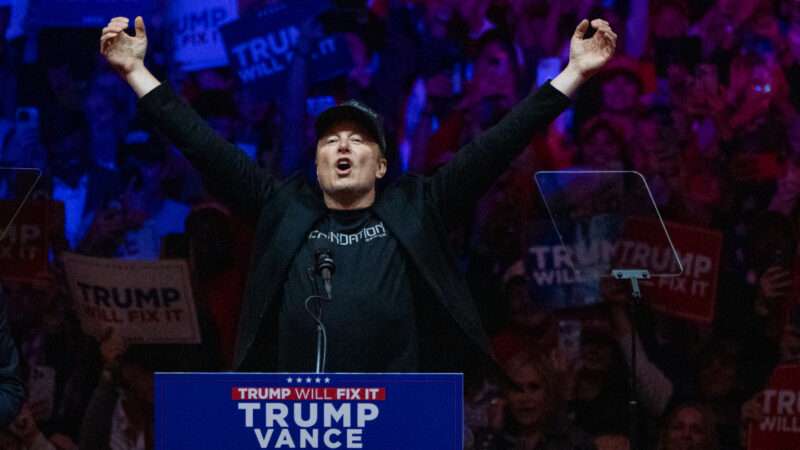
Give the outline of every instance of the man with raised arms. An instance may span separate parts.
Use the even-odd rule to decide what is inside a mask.
[[[334,372],[461,372],[477,363],[488,363],[494,368],[487,340],[465,282],[448,247],[447,229],[472,207],[531,140],[569,105],[569,98],[581,84],[604,65],[614,52],[617,37],[605,20],[593,19],[594,36],[585,38],[591,22],[583,20],[572,35],[569,62],[560,74],[523,100],[496,125],[459,150],[453,159],[429,176],[405,175],[380,191],[375,183],[387,174],[386,141],[380,116],[359,102],[347,102],[324,111],[315,121],[317,185],[309,185],[300,175],[278,181],[230,143],[220,137],[166,85],[154,77],[144,65],[147,39],[143,18],[135,18],[135,35],[126,34],[130,19],[117,16],[103,29],[100,44],[102,54],[139,97],[139,111],[186,155],[204,177],[208,188],[240,213],[257,219],[253,258],[240,317],[234,369],[246,371],[310,371],[314,368],[316,323],[304,308],[304,300],[320,290],[320,281],[309,271],[320,248],[330,249],[336,262],[332,301],[325,305],[324,317],[328,338],[327,370]]]

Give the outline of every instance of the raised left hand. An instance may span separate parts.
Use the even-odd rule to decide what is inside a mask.
[[[614,53],[616,46],[617,34],[613,32],[608,22],[601,19],[595,19],[591,21],[591,26],[597,29],[595,33],[590,39],[583,39],[589,28],[590,22],[584,19],[577,27],[571,39],[570,48],[569,65],[585,78],[589,77],[599,70],[611,57]]]

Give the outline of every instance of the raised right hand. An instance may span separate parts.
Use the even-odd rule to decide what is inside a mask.
[[[114,70],[124,77],[138,68],[143,67],[147,46],[147,40],[144,22],[141,16],[136,16],[135,21],[135,35],[131,36],[124,31],[129,25],[129,19],[125,17],[114,17],[102,31],[100,42],[100,50]]]

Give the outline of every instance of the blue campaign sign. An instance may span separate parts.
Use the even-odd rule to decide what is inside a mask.
[[[117,0],[113,1],[103,0],[31,0],[28,12],[28,22],[36,26],[47,27],[104,27],[113,17],[120,16],[132,18],[138,15],[146,16],[156,10],[156,0]]]
[[[191,449],[202,450],[293,449],[297,448],[318,449],[356,448],[368,450],[461,450],[463,443],[463,374],[285,374],[225,373],[156,373],[155,378],[155,425],[157,450]]]
[[[329,2],[312,0],[294,0],[290,2],[274,2],[256,14],[228,23],[220,28],[224,40],[229,63],[236,71],[243,85],[252,86],[265,97],[275,97],[286,91],[286,82],[294,47],[300,37],[302,27],[305,22],[329,8]],[[323,37],[313,50],[308,65],[310,81],[323,81],[347,73],[352,65],[350,53],[345,40],[339,35]]]
[[[585,306],[601,302],[598,272],[598,268],[606,265],[614,251],[613,245],[600,237],[584,232],[584,239],[568,238],[565,246],[552,222],[547,219],[531,222],[527,252],[523,260],[529,295],[533,303],[545,309],[565,309]],[[584,229],[595,230],[603,225],[594,223]],[[566,232],[575,233],[579,227],[570,230],[562,229],[562,233]]]

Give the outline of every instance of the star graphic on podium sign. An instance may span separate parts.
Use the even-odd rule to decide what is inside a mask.
[[[326,377],[324,380],[324,381],[326,384],[330,382],[330,378]]]
[[[307,377],[306,380],[307,383],[311,383],[312,379],[309,377]]]
[[[298,383],[302,383],[303,380],[301,379],[303,378],[297,377],[295,381]]]
[[[315,379],[315,383],[319,384],[321,381],[322,380],[318,377],[316,378]]]
[[[293,381],[294,380],[290,377],[288,378],[287,379],[287,383],[290,383],[290,385]]]

